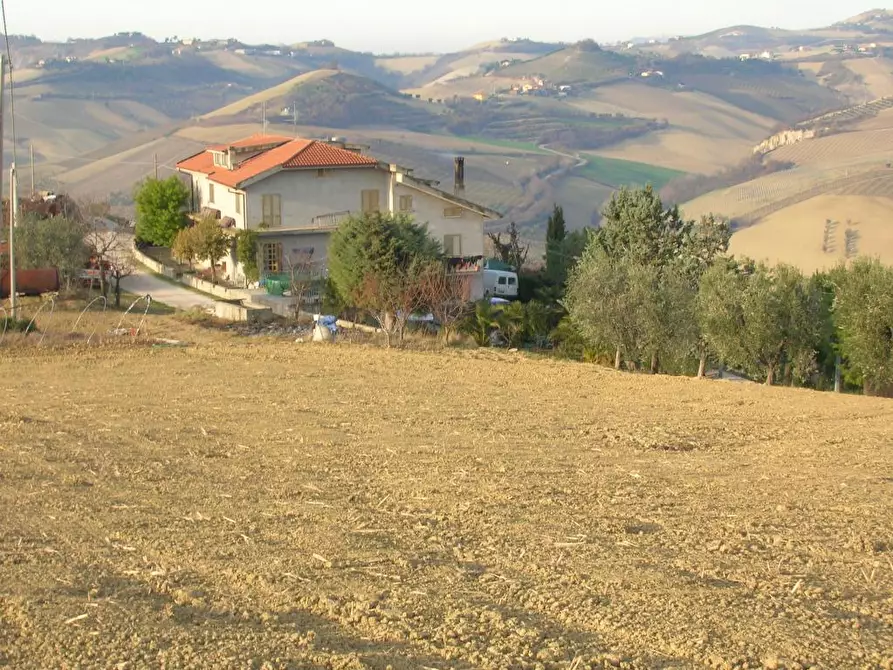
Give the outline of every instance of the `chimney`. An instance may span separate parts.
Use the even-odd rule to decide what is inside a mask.
[[[463,156],[457,156],[454,160],[455,164],[454,169],[454,192],[457,196],[465,192],[465,166],[464,164],[465,160]]]

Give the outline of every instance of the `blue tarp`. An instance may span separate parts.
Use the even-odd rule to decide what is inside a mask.
[[[322,327],[326,327],[334,333],[337,331],[337,317],[330,315],[316,315],[314,318],[316,322]]]

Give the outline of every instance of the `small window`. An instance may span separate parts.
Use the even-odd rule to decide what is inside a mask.
[[[208,188],[208,196],[209,200],[207,201],[210,203],[215,203],[214,185],[213,183],[209,183]]]
[[[498,280],[498,284],[501,285],[505,285],[507,282],[507,278],[505,277],[499,277]]]
[[[242,197],[240,193],[234,193],[235,213],[237,214],[241,214],[242,208],[241,206],[242,202]]]
[[[330,169],[317,169],[317,177],[319,178],[330,177],[333,173],[334,172]]]
[[[363,190],[361,193],[361,205],[363,214],[368,214],[380,211],[379,196],[379,190]]]
[[[516,283],[516,278],[512,277],[509,277],[508,280],[508,285],[515,285]]]
[[[448,207],[443,210],[443,214],[444,218],[461,218],[463,215],[463,209],[460,207]]]
[[[281,243],[267,243],[262,245],[262,253],[263,269],[268,272],[277,273],[280,271],[281,264],[282,248]]]
[[[461,235],[445,235],[443,241],[444,255],[448,257],[459,257],[462,255],[461,244]]]
[[[278,194],[264,194],[262,197],[262,223],[269,227],[278,227],[282,225],[281,210],[281,196]]]
[[[413,197],[410,195],[400,195],[398,201],[398,207],[400,212],[409,212],[413,211]]]

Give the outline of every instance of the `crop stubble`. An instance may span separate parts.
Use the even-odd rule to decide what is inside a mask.
[[[587,365],[538,360],[486,351],[449,353],[387,352],[374,348],[217,340],[185,349],[99,349],[88,353],[13,351],[0,365],[4,403],[0,412],[0,662],[17,668],[50,667],[487,668],[890,667],[893,644],[891,402],[728,383],[625,375]]]

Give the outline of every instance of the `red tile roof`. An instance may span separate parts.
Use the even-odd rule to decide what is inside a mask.
[[[287,137],[257,135],[236,142],[212,146],[202,152],[177,163],[177,167],[181,170],[206,174],[214,182],[235,188],[249,180],[277,169],[308,169],[352,167],[369,167],[379,165],[376,159],[366,156],[319,141],[303,139],[292,139]],[[272,144],[277,145],[241,162],[233,171],[214,165],[212,150],[222,151],[230,147],[247,149]]]

